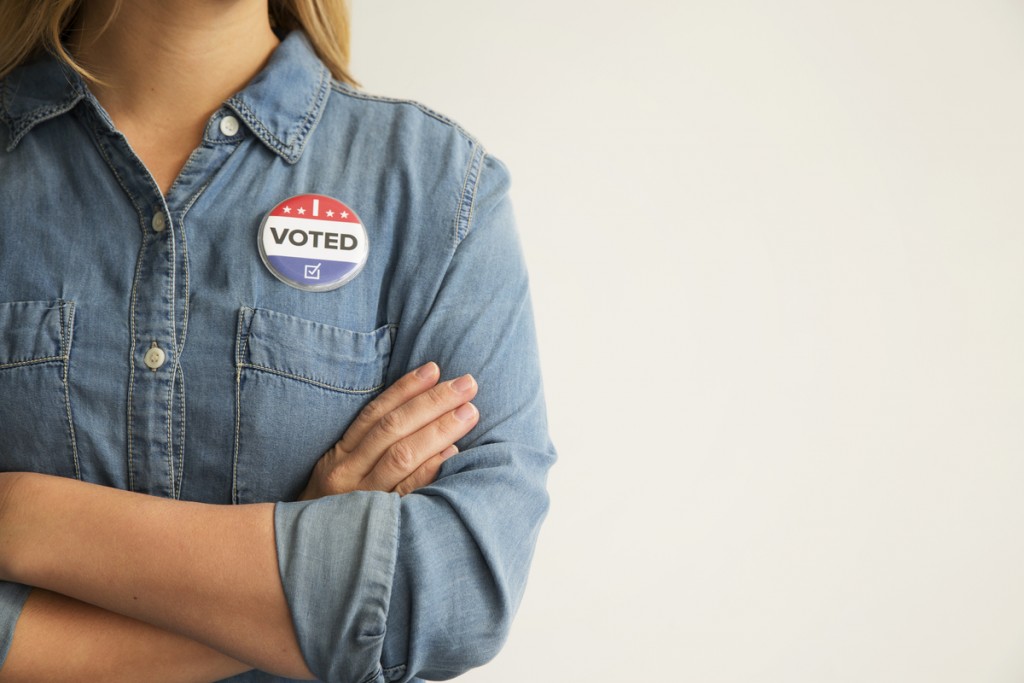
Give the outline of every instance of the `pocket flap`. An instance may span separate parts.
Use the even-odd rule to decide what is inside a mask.
[[[383,386],[390,354],[394,325],[386,325],[371,332],[356,332],[268,310],[243,307],[240,311],[238,337],[236,345],[236,362],[239,367],[250,367],[309,381],[330,388],[352,392],[372,392]]]
[[[59,301],[31,301],[0,303],[0,367],[12,366],[66,359],[70,348],[73,328],[74,302]]]

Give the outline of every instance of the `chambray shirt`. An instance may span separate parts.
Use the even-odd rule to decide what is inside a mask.
[[[165,196],[80,77],[50,57],[20,67],[0,85],[0,470],[50,473],[164,497],[224,504],[275,501],[276,542],[281,580],[306,663],[321,680],[358,683],[450,677],[493,658],[504,641],[524,588],[538,529],[547,509],[546,472],[556,456],[548,437],[527,281],[508,197],[509,180],[505,167],[454,122],[416,103],[371,96],[333,80],[301,32],[288,33],[261,73],[210,118],[202,140]],[[381,492],[359,492],[294,503],[320,456],[339,438],[362,406],[405,372],[431,359],[447,378],[470,372],[478,379],[480,420],[433,484],[405,497]],[[357,212],[369,235],[369,260],[354,280],[332,291],[302,291],[274,277],[258,254],[257,235],[262,218],[278,201],[308,192],[334,197]],[[28,587],[0,583],[0,654],[5,657]],[[253,671],[232,681],[282,680]]]

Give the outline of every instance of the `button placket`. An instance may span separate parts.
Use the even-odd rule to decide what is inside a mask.
[[[166,497],[173,496],[175,489],[172,455],[171,416],[174,403],[174,372],[152,370],[145,362],[155,340],[166,358],[175,359],[175,280],[176,276],[174,230],[166,202],[149,173],[144,172],[144,164],[135,154],[124,135],[117,131],[98,103],[94,102],[94,107],[87,109],[87,116],[91,117],[93,138],[132,204],[140,209],[136,229],[142,232],[136,263],[124,264],[135,272],[131,282],[127,341],[130,351],[127,359],[129,373],[126,418],[127,434],[126,465],[130,490]],[[150,362],[157,356],[150,353]]]
[[[165,197],[149,173],[139,171],[145,167],[121,134],[96,102],[84,111],[96,144],[133,205],[140,210],[137,227],[142,233],[136,262],[124,265],[135,271],[131,282],[128,328],[128,395],[126,415],[128,489],[171,498],[179,492],[181,467],[185,458],[184,389],[184,373],[180,364],[188,315],[188,268],[184,229],[186,211],[193,206],[215,175],[245,138],[239,118],[224,109],[208,128],[202,144],[194,150]]]
[[[171,433],[171,422],[175,400],[173,363],[167,363],[175,358],[175,335],[176,281],[179,276],[176,260],[175,228],[166,201],[149,186],[143,191],[151,196],[150,233],[144,237],[134,284],[131,310],[136,369],[132,373],[129,412],[131,441],[129,455],[130,484],[133,490],[172,498],[176,487],[172,453],[174,445]]]

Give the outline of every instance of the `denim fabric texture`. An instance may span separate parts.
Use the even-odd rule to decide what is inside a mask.
[[[416,103],[372,96],[334,81],[301,32],[288,33],[260,74],[210,118],[204,137],[165,196],[79,76],[50,57],[24,65],[0,83],[0,470],[50,473],[158,496],[224,504],[274,501],[280,575],[305,660],[320,680],[357,683],[449,678],[492,658],[502,645],[522,595],[540,524],[547,510],[546,473],[556,457],[548,436],[527,280],[508,196],[507,169],[454,122]],[[480,422],[445,464],[436,482],[408,496],[368,491],[295,503],[316,461],[341,435],[362,406],[400,376],[430,359],[439,363],[444,379],[471,372],[479,381]],[[265,213],[283,199],[307,192],[335,197],[356,211],[367,229],[370,247],[367,265],[349,284],[327,292],[301,291],[273,277],[259,256],[256,232]],[[28,588],[0,584],[0,654],[5,655]],[[153,370],[144,359],[155,344],[167,360]],[[233,681],[281,681],[265,673],[250,672]],[[228,115],[242,122],[234,133],[220,122]]]

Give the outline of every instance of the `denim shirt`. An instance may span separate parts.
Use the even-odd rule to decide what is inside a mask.
[[[538,529],[547,509],[546,474],[555,457],[547,432],[527,280],[508,196],[506,168],[454,122],[416,103],[370,96],[333,80],[301,32],[291,32],[280,44],[262,72],[209,119],[203,139],[165,196],[83,81],[59,61],[47,57],[22,66],[0,84],[0,470],[50,473],[158,496],[223,504],[273,501],[280,576],[305,662],[321,680],[360,683],[452,677],[493,657],[504,641],[524,588]],[[365,491],[295,503],[319,457],[338,440],[361,407],[404,373],[433,359],[447,378],[470,372],[479,382],[479,421],[431,485],[406,496]],[[257,235],[262,218],[278,201],[307,192],[336,198],[357,212],[368,233],[369,251],[364,269],[346,285],[329,291],[303,291],[273,276],[259,254]],[[5,657],[28,587],[0,583],[0,655]],[[284,680],[252,671],[232,681]]]

